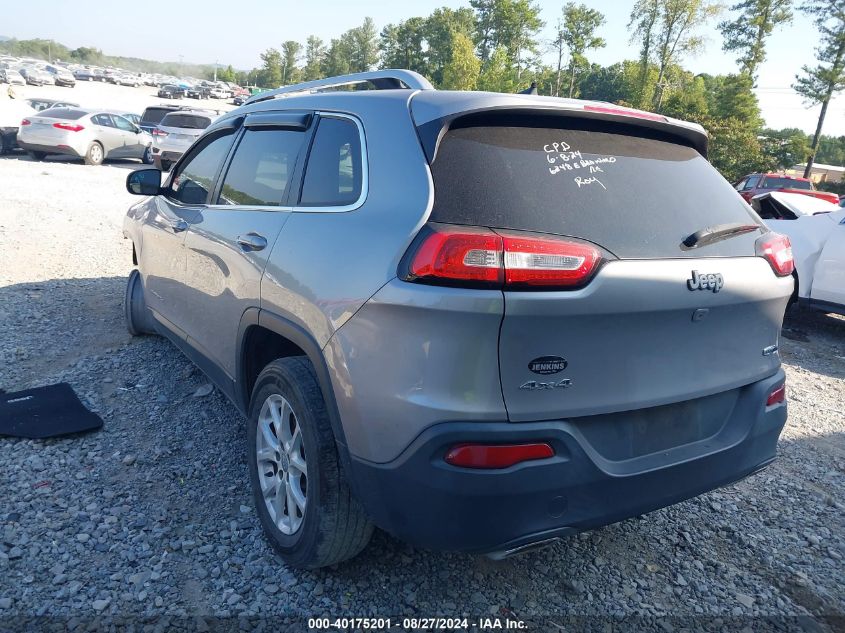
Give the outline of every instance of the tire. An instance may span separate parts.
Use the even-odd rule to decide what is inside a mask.
[[[306,357],[289,357],[270,362],[260,374],[252,394],[247,434],[248,460],[252,492],[259,521],[270,544],[288,565],[299,568],[314,569],[339,563],[355,556],[369,543],[373,528],[360,503],[353,495],[342,471],[328,414],[312,365]],[[277,427],[273,417],[281,418],[285,423]],[[259,451],[267,457],[259,462]]]
[[[29,151],[28,153],[34,160],[38,161],[42,161],[46,158],[46,153],[41,151]]]
[[[160,168],[162,172],[169,172],[171,168],[172,164],[170,161],[164,160],[160,160]]]
[[[133,269],[128,277],[124,300],[124,314],[127,329],[132,336],[138,336],[155,333],[153,317],[145,304],[142,281],[138,269]]]
[[[84,160],[85,164],[96,166],[101,165],[104,159],[104,151],[102,145],[95,141],[89,147],[85,155]]]
[[[149,145],[145,150],[143,154],[141,159],[143,164],[150,165],[154,163],[151,147]]]

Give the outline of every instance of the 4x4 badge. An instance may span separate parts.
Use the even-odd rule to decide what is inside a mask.
[[[697,290],[711,290],[714,294],[720,291],[724,284],[723,276],[719,273],[711,274],[701,274],[694,269],[691,274],[691,278],[687,280],[688,289],[692,291]]]

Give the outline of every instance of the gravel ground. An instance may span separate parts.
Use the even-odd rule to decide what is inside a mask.
[[[86,436],[46,441],[0,439],[0,630],[28,623],[29,631],[50,622],[78,630],[111,617],[144,618],[166,629],[206,630],[222,623],[245,628],[249,617],[274,618],[273,629],[305,630],[304,616],[501,615],[525,619],[534,630],[563,630],[564,623],[597,624],[610,631],[623,620],[596,620],[589,617],[625,618],[637,628],[736,630],[752,631],[780,627],[812,631],[843,630],[845,607],[845,433],[845,319],[801,312],[787,320],[782,346],[790,393],[790,417],[776,464],[742,482],[667,509],[578,536],[547,549],[498,563],[479,557],[416,550],[378,531],[369,548],[353,562],[316,573],[285,568],[264,540],[250,503],[242,418],[219,392],[197,396],[207,381],[172,345],[154,336],[133,340],[124,331],[121,306],[124,281],[131,265],[131,247],[121,236],[122,217],[132,200],[122,185],[130,163],[95,168],[64,162],[35,163],[17,157],[0,162],[0,387],[10,391],[65,380],[106,421],[102,431]]]

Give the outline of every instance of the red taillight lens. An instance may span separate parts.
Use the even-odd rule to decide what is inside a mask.
[[[429,224],[413,249],[406,274],[401,275],[405,280],[439,284],[516,289],[569,289],[582,286],[588,282],[602,261],[601,251],[591,244],[550,236],[539,236],[509,231],[495,231],[485,228],[435,224]]]
[[[547,443],[534,443],[532,444],[504,445],[492,445],[466,444],[455,446],[448,451],[444,459],[450,465],[467,468],[490,469],[499,469],[506,468],[522,462],[549,458],[554,456],[554,449]]]
[[[161,137],[165,137],[169,134],[168,133],[157,128],[152,129],[152,135],[154,136]]]
[[[782,384],[771,392],[767,399],[766,405],[767,407],[786,402],[786,397],[785,384]]]
[[[26,126],[31,125],[31,121],[27,119],[23,119],[20,124],[20,126]]]
[[[504,277],[502,265],[502,238],[489,229],[452,226],[433,226],[418,248],[410,264],[409,273],[411,278],[423,281],[466,281],[500,285]]]
[[[756,252],[758,256],[763,257],[769,262],[776,275],[781,276],[786,276],[791,275],[794,270],[794,262],[790,240],[787,236],[775,233],[769,233],[760,237],[756,243]]]
[[[77,132],[83,130],[84,126],[76,124],[54,123],[53,126],[55,128],[64,130],[68,131]]]
[[[522,237],[511,233],[503,233],[504,247],[505,279],[506,286],[534,286],[563,288],[583,285],[592,275],[601,259],[601,254],[598,249],[588,244],[553,238]]]

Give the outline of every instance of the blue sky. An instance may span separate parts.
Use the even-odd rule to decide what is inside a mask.
[[[75,0],[70,6],[67,0],[40,0],[36,2],[6,0],[0,34],[20,38],[48,37],[71,46],[95,46],[110,54],[176,61],[211,63],[217,60],[245,69],[259,65],[258,53],[287,39],[303,40],[312,33],[327,41],[371,16],[379,27],[415,15],[426,15],[439,6],[467,6],[469,1],[419,0],[409,3],[368,0],[321,0],[314,2],[293,2],[286,0],[146,0],[142,3],[105,3],[101,1]],[[766,122],[773,127],[797,126],[809,132],[814,130],[818,108],[808,109],[789,87],[802,64],[813,64],[816,31],[812,24],[799,13],[792,24],[776,32],[768,43],[768,58],[760,70],[758,95]],[[633,0],[579,0],[603,12],[608,19],[600,34],[609,42],[607,48],[592,53],[591,59],[604,65],[637,56],[637,44],[630,45],[627,24]],[[709,38],[702,54],[684,60],[684,66],[695,72],[730,73],[736,69],[733,55],[721,52],[722,39],[714,24],[701,32]],[[845,95],[832,102],[824,132],[829,134],[845,135]],[[542,36],[549,39],[564,0],[537,0],[547,25]]]

